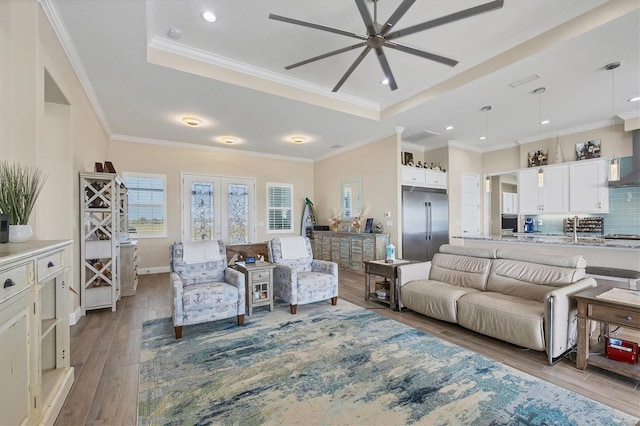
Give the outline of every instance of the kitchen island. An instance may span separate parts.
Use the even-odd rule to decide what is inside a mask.
[[[453,236],[450,243],[467,247],[518,249],[533,253],[557,255],[583,255],[587,260],[588,266],[596,266],[634,270],[640,270],[640,240],[610,240],[599,237],[578,237],[576,242],[572,236],[540,234],[497,236],[493,235],[485,236],[480,235],[459,237]]]

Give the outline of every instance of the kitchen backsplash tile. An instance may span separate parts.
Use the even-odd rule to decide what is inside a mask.
[[[581,217],[597,216],[603,218],[603,226],[605,234],[627,234],[640,235],[640,187],[632,187],[628,188],[609,188],[609,214],[579,215]],[[536,215],[527,217],[533,217],[535,224],[538,220],[542,220],[542,225],[538,225],[536,230],[539,232],[550,233],[563,233],[563,229],[564,219],[568,216],[554,215]],[[631,171],[631,157],[625,157],[621,159],[621,176],[624,176]]]

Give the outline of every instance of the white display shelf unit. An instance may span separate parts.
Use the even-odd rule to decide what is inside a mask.
[[[87,310],[109,308],[115,312],[117,302],[121,297],[120,274],[120,242],[128,240],[127,199],[127,191],[122,181],[116,174],[108,173],[80,173],[81,223],[81,307],[83,316]]]

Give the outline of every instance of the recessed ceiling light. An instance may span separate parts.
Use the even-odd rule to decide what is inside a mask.
[[[452,130],[454,127],[450,125],[446,127],[445,126],[445,130]]]
[[[189,126],[196,127],[202,124],[202,120],[198,118],[194,117],[184,117],[182,120],[184,124],[188,125]]]
[[[540,124],[545,125],[550,123],[550,120],[544,120],[540,122]]]
[[[210,11],[204,11],[201,16],[204,20],[211,23],[215,22],[217,18],[216,17],[214,13]]]
[[[629,102],[633,102],[640,101],[640,96],[636,97],[633,97],[627,100]]]
[[[486,136],[482,136],[478,138],[480,139],[478,140],[486,140]]]
[[[226,144],[235,144],[237,141],[237,139],[232,137],[225,137],[221,138],[222,142]]]
[[[381,82],[381,84],[386,85],[390,84],[389,83],[389,79],[388,78],[384,78]]]
[[[306,139],[304,137],[300,136],[295,136],[291,138],[291,141],[296,144],[300,144],[304,143]]]
[[[176,28],[170,28],[168,31],[169,38],[170,37],[174,39],[180,39],[182,36],[182,32],[180,29]]]

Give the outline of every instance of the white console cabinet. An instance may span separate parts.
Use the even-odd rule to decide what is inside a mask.
[[[70,241],[30,241],[21,243],[0,244],[0,424],[53,424],[71,388],[74,378],[73,369],[70,365],[69,342],[69,315],[67,303],[69,296],[67,277]]]

